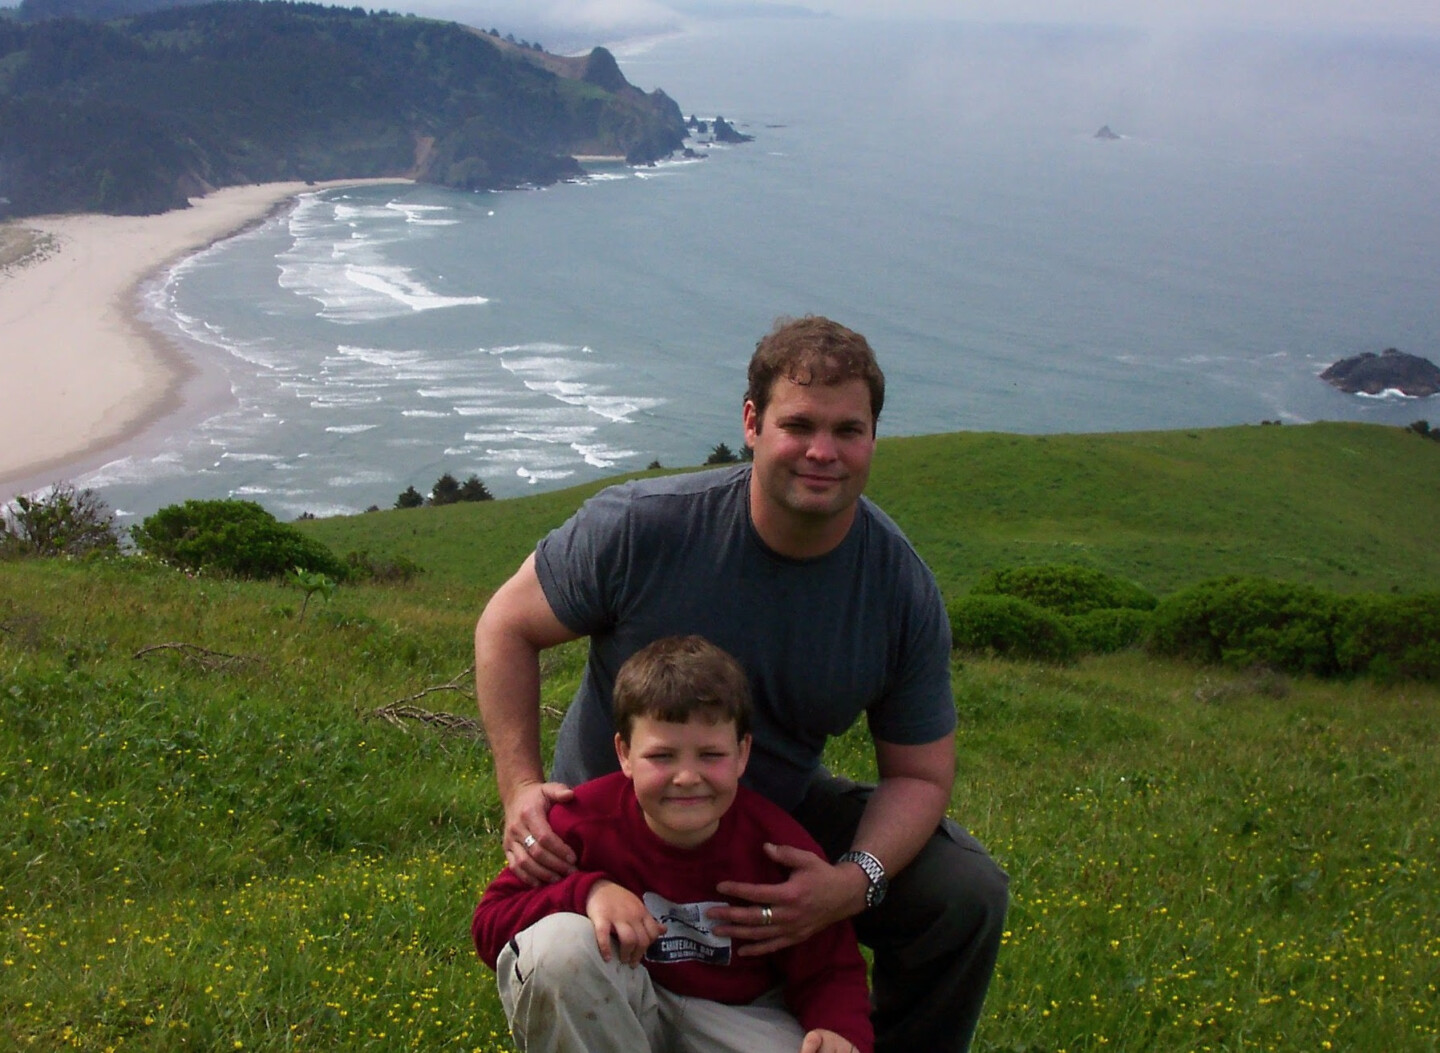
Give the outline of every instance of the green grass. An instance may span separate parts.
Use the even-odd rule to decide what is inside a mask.
[[[1068,562],[1090,565],[1127,578],[1159,594],[1221,574],[1250,574],[1300,581],[1341,592],[1440,589],[1440,547],[1432,543],[1440,509],[1440,445],[1404,429],[1342,423],[1299,426],[1242,427],[1184,432],[1033,436],[973,433],[880,440],[868,492],[906,531],[949,595],[963,592],[987,570],[1020,564]],[[342,554],[353,549],[414,558],[436,579],[491,589],[533,548],[536,538],[560,523],[599,483],[535,497],[426,510],[391,511],[298,524]]]
[[[291,1050],[508,1049],[492,978],[470,951],[467,922],[476,897],[500,864],[498,806],[485,744],[411,720],[396,728],[373,710],[455,681],[470,665],[470,630],[487,594],[583,496],[576,492],[302,524],[336,548],[409,555],[429,571],[409,586],[342,587],[329,602],[283,585],[196,579],[140,562],[0,562],[0,1049]],[[1062,668],[978,659],[955,665],[960,773],[952,809],[1010,871],[1015,906],[976,1048],[982,1051],[1440,1049],[1439,685],[1315,681],[1162,662],[1131,651]],[[1344,590],[1436,589],[1440,446],[1396,429],[1319,425],[1128,436],[948,436],[883,443],[871,491],[912,536],[950,590],[961,590],[988,567],[1065,558],[1121,573],[1159,592],[1221,572],[1262,573]],[[551,734],[580,674],[584,649],[571,644],[546,658],[545,728]],[[831,742],[829,762],[856,777],[872,770],[863,729]],[[474,715],[463,687],[413,699],[424,710]]]

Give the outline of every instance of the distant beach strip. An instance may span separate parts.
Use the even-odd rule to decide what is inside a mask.
[[[0,390],[6,394],[0,420],[0,502],[99,465],[130,444],[140,442],[153,425],[191,407],[201,409],[224,397],[181,350],[138,321],[138,287],[166,265],[240,231],[299,194],[336,187],[409,181],[397,178],[319,183],[287,182],[226,188],[193,200],[189,208],[152,216],[71,215],[28,218],[5,225],[8,245],[37,244],[0,269]],[[15,231],[34,231],[33,238]]]

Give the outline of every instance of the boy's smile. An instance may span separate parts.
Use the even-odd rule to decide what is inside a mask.
[[[711,837],[735,798],[738,783],[748,760],[751,736],[738,739],[734,721],[709,722],[700,714],[683,723],[667,722],[644,716],[634,717],[628,746],[618,734],[615,743],[622,770],[630,778],[648,827],[662,840],[678,847],[695,847]]]

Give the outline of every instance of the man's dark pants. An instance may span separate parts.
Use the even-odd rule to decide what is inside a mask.
[[[1008,877],[970,834],[947,817],[914,861],[892,880],[885,902],[852,919],[861,943],[873,949],[872,1016],[876,1032],[876,1053],[967,1050],[976,1029],[1001,942],[1008,899]],[[872,788],[822,773],[813,780],[803,801],[792,813],[833,859],[851,847],[853,836]]]

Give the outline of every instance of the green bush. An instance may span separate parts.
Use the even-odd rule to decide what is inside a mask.
[[[1345,602],[1336,632],[1337,661],[1342,671],[1357,674],[1368,674],[1382,679],[1403,678],[1440,679],[1440,594],[1430,593],[1405,596],[1357,597]]]
[[[1014,567],[986,573],[971,590],[971,595],[994,595],[1011,596],[1064,615],[1083,615],[1095,610],[1115,609],[1152,610],[1157,604],[1156,597],[1134,584],[1094,568],[1075,565],[1054,564]]]
[[[1293,673],[1332,675],[1339,671],[1335,647],[1336,627],[1344,602],[1313,587],[1258,578],[1228,577],[1200,583],[1164,599],[1153,613],[1149,647],[1157,653],[1238,667],[1264,666]]]
[[[351,550],[345,557],[348,577],[353,581],[365,581],[381,584],[399,584],[409,582],[422,573],[423,569],[418,563],[402,555],[383,557],[372,557],[368,550]]]
[[[18,496],[10,506],[0,506],[0,555],[52,557],[64,555],[77,556],[93,552],[115,552],[118,547],[118,536],[115,531],[112,512],[96,492],[90,489],[77,490],[71,483],[55,483],[46,494],[36,497]]]
[[[181,505],[170,505],[156,512],[132,529],[132,538],[142,553],[193,571],[206,570],[246,578],[276,578],[299,570],[345,580],[349,569],[325,545],[276,520],[271,514],[254,502],[231,500],[190,500]]]
[[[1074,658],[1077,648],[1075,635],[1063,617],[1023,600],[1007,596],[985,595],[969,595],[951,603],[948,608],[953,647],[960,650],[992,653],[1006,657],[1067,663]]]
[[[1109,654],[1134,646],[1144,638],[1150,626],[1151,615],[1148,611],[1129,608],[1094,609],[1065,619],[1075,637],[1078,649],[1083,653]]]

